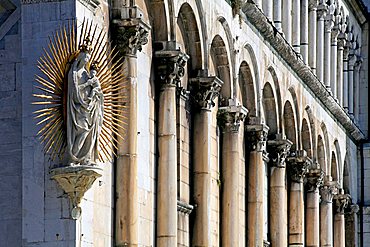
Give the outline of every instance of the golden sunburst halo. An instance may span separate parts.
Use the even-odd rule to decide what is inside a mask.
[[[116,154],[118,139],[123,139],[123,134],[126,130],[127,120],[127,79],[126,81],[123,65],[123,58],[116,49],[111,47],[110,43],[106,41],[108,36],[103,29],[98,30],[98,26],[91,21],[83,20],[81,27],[77,27],[76,20],[63,26],[49,37],[48,49],[43,49],[44,53],[40,58],[38,62],[38,67],[41,73],[35,76],[36,85],[35,86],[39,92],[32,95],[37,99],[32,104],[39,106],[41,108],[34,112],[37,124],[41,126],[37,134],[44,146],[44,153],[50,154],[52,161],[56,158],[62,159],[65,152],[67,143],[66,136],[66,104],[68,88],[68,72],[71,65],[78,55],[81,47],[88,39],[91,43],[91,57],[88,69],[93,62],[99,69],[97,74],[104,97],[104,110],[103,123],[99,139],[99,161],[104,162],[112,160],[112,154]],[[81,34],[77,35],[79,29]]]

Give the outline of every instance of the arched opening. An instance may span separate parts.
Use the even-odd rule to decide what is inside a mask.
[[[277,104],[273,90],[270,84],[270,83],[267,82],[264,87],[263,90],[263,105],[265,120],[269,128],[269,135],[268,139],[274,139],[276,134],[278,133],[278,125],[277,108]]]
[[[296,122],[294,112],[291,103],[288,101],[287,101],[284,106],[283,114],[284,128],[284,132],[287,138],[288,139],[293,142],[291,149],[293,151],[297,149],[297,145],[296,128]]]
[[[249,112],[249,116],[256,116],[256,108],[255,99],[256,101],[254,83],[252,75],[250,66],[244,61],[243,61],[240,66],[239,71],[239,90],[241,94],[242,102],[243,106],[247,108]]]
[[[211,51],[210,53],[211,61],[210,65],[213,66],[213,70],[214,68],[216,74],[223,82],[224,83],[221,89],[221,96],[222,100],[221,104],[226,104],[227,100],[231,98],[231,82],[230,67],[228,55],[226,46],[223,40],[222,40],[221,36],[217,35],[216,35],[213,40],[211,46]]]
[[[331,157],[331,176],[333,181],[338,181],[339,178],[337,165],[337,161],[335,152],[333,150]]]
[[[317,160],[320,166],[324,171],[325,173],[327,172],[326,165],[325,148],[323,140],[323,138],[319,134],[317,141]]]
[[[350,176],[347,162],[347,158],[344,162],[344,166],[343,179],[343,185],[344,193],[346,194],[350,194],[351,190],[350,192]]]
[[[301,130],[301,134],[303,150],[305,150],[307,153],[308,157],[312,158],[312,153],[311,136],[310,129],[308,123],[306,119],[303,119],[302,124]]]

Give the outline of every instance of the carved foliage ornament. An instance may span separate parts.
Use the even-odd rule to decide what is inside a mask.
[[[157,68],[157,72],[160,80],[163,86],[176,86],[181,87],[180,82],[181,84],[181,78],[184,76],[186,63],[189,58],[188,55],[180,51],[170,51],[161,53],[158,52],[156,56],[158,64]]]
[[[122,116],[126,111],[126,89],[125,76],[123,71],[122,60],[117,59],[118,52],[114,49],[110,49],[105,31],[85,19],[79,29],[75,21],[64,26],[49,38],[49,49],[44,49],[44,55],[38,60],[38,67],[41,73],[35,79],[37,83],[36,87],[41,92],[33,95],[37,99],[32,103],[41,107],[35,113],[39,121],[37,124],[42,126],[38,133],[44,146],[44,152],[51,155],[51,159],[67,160],[67,165],[93,165],[99,162],[104,162],[112,159],[113,147],[125,130],[126,120]]]
[[[139,24],[136,25],[120,27],[119,26],[116,30],[116,41],[118,50],[122,52],[122,54],[125,54],[136,55],[137,51],[141,51],[143,46],[148,43],[148,32],[144,27]]]
[[[287,139],[279,139],[277,140],[271,140],[267,141],[267,152],[268,150],[271,165],[276,167],[283,168],[286,166],[286,162],[285,162],[291,147],[292,143],[292,142]]]
[[[194,100],[201,110],[202,109],[208,109],[208,110],[215,106],[214,100],[218,97],[222,86],[223,82],[216,77],[208,77],[206,78],[198,78],[191,80],[191,89]]]

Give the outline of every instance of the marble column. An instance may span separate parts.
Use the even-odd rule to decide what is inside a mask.
[[[333,247],[333,216],[332,201],[333,197],[337,192],[337,182],[331,181],[330,176],[327,176],[325,181],[323,185],[320,189],[321,200],[320,207],[320,247]]]
[[[360,97],[360,71],[362,62],[362,58],[361,57],[357,57],[357,59],[356,63],[354,67],[354,118],[357,123],[358,123],[359,119],[359,115]]]
[[[348,89],[348,78],[349,80],[348,71],[349,67],[348,67],[349,49],[349,48],[346,41],[343,52],[343,107],[346,112],[348,112],[348,102],[349,104],[348,98],[349,94]]]
[[[309,38],[308,47],[308,63],[310,67],[314,74],[316,74],[316,66],[317,38],[316,40],[317,34],[317,7],[318,1],[316,0],[309,0],[308,5],[309,17],[308,34]]]
[[[176,44],[173,42],[164,42],[166,49],[154,52],[157,68],[156,66],[157,77],[161,86],[159,97],[158,126],[158,147],[159,157],[158,162],[157,203],[157,242],[158,246],[169,247],[177,246],[177,149],[176,126],[176,87],[180,85],[183,74],[184,76],[185,66],[189,56],[176,49]]]
[[[320,214],[319,207],[320,199],[319,188],[322,184],[324,175],[323,171],[320,169],[310,169],[306,176],[307,178],[307,187],[306,210],[306,225],[305,223],[306,229],[306,247],[320,247]]]
[[[304,192],[303,181],[305,176],[308,171],[308,167],[312,161],[307,157],[307,153],[303,150],[298,150],[295,155],[287,158],[288,173],[291,180],[290,186],[289,199],[289,211],[288,240],[288,246],[296,247],[300,246],[304,246],[305,239],[304,232],[305,234],[304,213]]]
[[[288,240],[287,229],[288,220],[287,217],[287,199],[286,176],[286,158],[288,154],[292,144],[292,142],[287,139],[283,138],[280,136],[274,140],[269,140],[267,143],[267,149],[269,153],[270,159],[270,182],[269,184],[270,188],[269,195],[270,199],[269,204],[270,212],[269,219],[269,230],[270,236],[271,246],[287,246],[287,238]]]
[[[265,163],[267,160],[266,145],[267,135],[269,128],[263,124],[250,124],[246,126],[246,134],[248,149],[250,151],[249,155],[248,172],[248,201],[247,234],[247,246],[264,246],[264,210],[263,206],[264,192],[264,175]]]
[[[300,53],[300,45],[301,41],[300,40],[301,32],[300,28],[301,22],[300,18],[301,16],[301,0],[292,0],[292,9],[293,7],[292,16],[292,45],[294,50],[298,53]],[[302,0],[305,1],[307,0]]]
[[[324,45],[325,21],[327,10],[327,5],[324,3],[320,3],[317,8],[317,35],[316,39],[317,45],[316,49],[317,48],[316,52],[317,60],[316,64],[317,66],[316,70],[318,79],[324,84]]]
[[[248,110],[240,105],[234,104],[234,101],[230,101],[229,106],[219,108],[218,119],[219,124],[223,131],[222,144],[222,167],[221,171],[222,183],[221,206],[222,210],[221,221],[221,246],[225,247],[230,246],[239,246],[239,182],[240,170],[239,137],[240,125],[244,120],[247,114]]]
[[[117,37],[116,44],[120,52],[125,58],[124,68],[126,72],[126,78],[128,82],[129,100],[130,104],[128,114],[127,137],[124,141],[119,138],[118,147],[118,154],[116,164],[116,184],[115,193],[117,197],[115,207],[116,224],[115,229],[116,238],[115,239],[115,246],[138,246],[138,195],[137,174],[138,170],[137,161],[137,128],[138,124],[137,119],[137,60],[137,51],[140,51],[144,45],[148,42],[147,38],[150,27],[144,23],[138,13],[140,12],[136,7],[128,8],[131,12],[128,16],[123,15],[118,18],[113,20],[114,35]],[[130,38],[123,40],[118,37],[126,36]],[[122,137],[126,133],[120,133]]]
[[[273,2],[273,21],[276,28],[279,32],[282,32],[282,0],[276,0],[274,1]]]
[[[308,15],[309,7],[309,0],[303,0],[301,1],[301,5],[300,22],[301,20],[300,27],[301,34],[300,41],[300,48],[302,56],[304,63],[308,65],[308,61],[309,35],[309,13]]]
[[[354,109],[354,67],[357,60],[357,59],[356,55],[352,54],[349,55],[348,66],[348,112],[351,117],[353,117]]]
[[[345,37],[345,33],[341,32],[338,36],[338,46],[337,55],[338,53],[337,60],[337,79],[338,83],[337,88],[337,97],[338,101],[341,106],[344,106],[343,101],[343,96],[344,90],[343,92],[344,82],[344,53]]]
[[[272,22],[273,20],[273,0],[264,0],[263,3],[263,10],[267,18]]]
[[[332,62],[331,59],[331,34],[334,23],[334,18],[332,14],[331,15],[331,10],[332,6],[329,6],[328,10],[328,14],[326,15],[325,19],[324,48],[324,84],[331,94],[332,93],[331,84],[331,66],[330,66]]]
[[[337,38],[339,34],[339,26],[338,19],[336,16],[335,19],[336,17],[335,24],[332,29],[331,34],[331,52],[330,50],[331,57],[330,62],[331,60],[330,67],[330,85],[333,96],[336,100],[337,96],[337,48]]]
[[[289,44],[291,44],[292,38],[292,20],[291,16],[292,8],[292,0],[280,0],[284,2],[283,3],[282,10],[283,8],[282,19],[282,28],[285,38]]]
[[[345,211],[345,238],[346,246],[356,246],[356,243],[358,243],[358,217],[359,207],[357,204],[353,204],[348,206],[349,209]]]
[[[193,165],[194,173],[193,177],[194,185],[194,192],[193,197],[197,206],[195,210],[193,233],[192,246],[211,246],[211,235],[210,231],[211,227],[211,204],[211,155],[210,150],[212,133],[210,128],[212,120],[212,110],[215,105],[214,100],[219,94],[223,82],[216,77],[198,77],[190,80],[191,93],[194,97],[195,104],[198,111],[194,116],[194,154]]]
[[[337,247],[345,247],[345,218],[344,213],[346,207],[347,207],[350,198],[348,194],[344,194],[342,188],[338,194],[334,196],[335,207],[334,224],[334,246]]]

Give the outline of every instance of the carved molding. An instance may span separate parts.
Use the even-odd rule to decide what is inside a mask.
[[[246,108],[241,105],[236,103],[234,100],[230,99],[229,102],[229,106],[219,107],[218,111],[217,116],[218,125],[222,128],[223,132],[237,132],[239,131],[240,123],[244,121],[248,112]]]
[[[82,210],[79,205],[86,191],[90,189],[96,179],[102,176],[101,173],[102,169],[97,167],[89,166],[69,166],[65,167],[57,168],[51,170],[50,172],[52,176],[51,178],[57,181],[60,186],[69,197],[72,205],[71,217],[74,219],[78,219],[82,212]]]
[[[251,151],[264,152],[266,152],[266,145],[269,128],[267,125],[263,124],[249,124],[247,125],[246,126],[246,132],[245,136],[247,140],[248,149]]]
[[[156,71],[159,79],[162,86],[166,86],[181,87],[181,79],[185,73],[185,68],[187,61],[189,57],[186,53],[182,52],[177,48],[177,44],[173,42],[159,42],[164,49],[154,52],[156,63]]]
[[[268,140],[267,143],[267,151],[269,154],[270,161],[270,165],[275,167],[282,168],[286,167],[286,162],[285,162],[288,155],[291,147],[293,143],[289,140],[285,138],[280,137],[274,140]]]
[[[324,173],[322,169],[309,169],[307,174],[306,175],[307,183],[307,188],[308,192],[313,192],[318,191],[318,189],[323,183],[324,177]]]
[[[190,80],[192,94],[194,98],[193,98],[195,102],[199,108],[205,110],[209,110],[215,106],[214,99],[216,99],[219,95],[223,83],[218,77],[214,76],[210,76],[208,77],[198,77]]]
[[[305,176],[308,171],[308,167],[310,166],[312,161],[307,157],[307,152],[303,150],[299,150],[295,153],[290,153],[294,155],[287,158],[288,172],[290,176],[292,181],[298,183],[303,183],[304,179]]]

